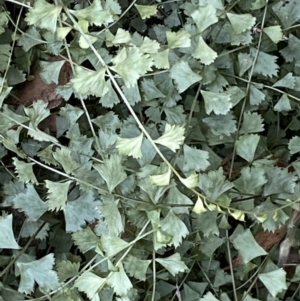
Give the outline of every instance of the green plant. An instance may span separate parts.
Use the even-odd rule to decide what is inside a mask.
[[[288,289],[288,281],[299,282],[299,264],[293,275],[287,279],[285,270],[277,265],[278,255],[276,247],[269,249],[256,241],[261,229],[273,232],[293,226],[292,211],[299,211],[300,190],[299,181],[300,166],[297,155],[300,150],[299,102],[300,80],[299,32],[300,6],[296,1],[241,0],[237,1],[208,0],[190,1],[99,1],[32,1],[26,2],[0,1],[0,135],[1,181],[3,185],[2,214],[0,221],[1,300],[152,300],[208,301],[245,300],[284,300],[297,297],[298,292]],[[41,77],[48,88],[36,84],[38,99],[22,99],[24,92],[18,94],[19,104],[8,96],[22,83],[26,93],[32,91],[27,85],[32,78]],[[60,80],[62,68],[67,68],[70,74],[67,85]],[[237,255],[241,264],[237,267],[234,260]],[[295,239],[293,246],[299,248]]]

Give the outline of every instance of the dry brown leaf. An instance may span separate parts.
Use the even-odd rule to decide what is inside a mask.
[[[267,251],[273,247],[276,244],[282,240],[286,233],[287,229],[286,225],[281,227],[273,232],[267,231],[260,231],[255,237],[255,239],[260,246],[265,250]]]
[[[34,80],[25,82],[22,86],[22,88],[15,91],[6,99],[6,103],[13,104],[22,104],[25,106],[29,106],[35,101],[41,99],[48,103],[48,108],[54,108],[60,105],[62,101],[62,97],[56,94],[55,91],[58,85],[64,85],[67,84],[71,77],[71,68],[70,64],[66,61],[62,67],[60,72],[58,84],[53,83],[49,84],[44,82],[40,75],[41,67],[34,71]],[[63,59],[59,57],[53,57],[48,60],[51,61],[58,61]]]

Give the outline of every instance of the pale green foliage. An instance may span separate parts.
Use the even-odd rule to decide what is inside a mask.
[[[15,239],[12,227],[12,224],[13,218],[11,214],[4,217],[0,217],[0,225],[1,229],[0,236],[0,248],[3,249],[18,249],[20,248]]]
[[[58,5],[54,5],[50,4],[44,0],[39,0],[34,3],[34,4],[33,8],[31,8],[27,15],[26,19],[25,19],[29,25],[35,25],[48,30],[54,33],[56,31],[57,21],[59,16],[62,9],[62,6]]]
[[[143,139],[143,135],[141,132],[141,135],[140,135],[135,138],[119,138],[118,136],[117,145],[118,150],[119,148],[119,153],[122,154],[126,155],[131,156],[134,158],[141,158],[142,156],[141,147]]]
[[[244,299],[246,301],[260,301],[258,299],[254,298],[253,298],[248,294],[247,294]]]
[[[251,28],[255,23],[256,19],[250,14],[239,14],[227,13],[227,16],[232,26],[234,31],[238,34],[245,32],[247,30],[251,29]]]
[[[73,15],[77,17],[79,21],[81,20],[85,20],[89,22],[91,26],[92,24],[96,25],[101,26],[102,24],[107,25],[111,22],[113,22],[113,17],[109,11],[108,9],[103,9],[102,5],[100,0],[94,0],[92,4],[88,7],[77,11],[71,11]]]
[[[202,77],[194,72],[193,71],[190,67],[187,61],[180,61],[176,63],[175,63],[170,70],[170,76],[175,82],[177,86],[179,94],[180,93],[181,93],[195,83],[201,81]]]
[[[29,120],[29,118],[25,116],[21,116],[21,115],[15,113],[8,108],[7,105],[4,105],[3,108],[3,112],[1,112],[0,126],[0,130],[3,132],[4,132],[16,125],[22,123],[20,124],[24,123]]]
[[[108,92],[108,87],[104,79],[105,71],[105,69],[101,69],[96,71],[88,70],[79,67],[75,67],[75,76],[71,81],[72,86],[75,93],[76,93],[86,99],[87,95],[94,95],[100,97],[104,95]]]
[[[21,211],[22,211],[27,215],[29,219],[33,221],[37,221],[48,209],[48,207],[46,203],[42,201],[35,188],[32,184],[27,184],[24,188],[18,191],[16,191],[12,196],[11,194],[12,199],[13,207]],[[27,201],[30,199],[30,202]]]
[[[145,79],[141,82],[141,86],[143,93],[144,91],[145,100],[147,101],[152,100],[156,98],[163,98],[167,95],[165,95],[158,89],[153,80]]]
[[[21,83],[25,81],[26,80],[25,75],[21,70],[14,67],[10,67],[7,74],[7,81],[8,85],[16,85]]]
[[[38,183],[33,171],[32,166],[33,168],[34,163],[26,163],[17,159],[18,158],[13,158],[14,163],[13,163],[15,166],[19,181],[26,183],[31,182],[36,184]]]
[[[216,298],[215,298],[211,292],[208,292],[204,297],[199,300],[202,301],[220,301]]]
[[[278,75],[277,74],[279,66],[276,63],[277,57],[266,53],[261,51],[259,51],[257,58],[257,63],[254,68],[253,73],[255,75],[261,75],[270,77]],[[250,49],[250,54],[253,58],[257,51],[253,48]]]
[[[300,40],[292,34],[290,34],[289,37],[288,46],[281,50],[280,52],[287,62],[292,62],[294,59],[296,65],[299,66],[300,62],[300,61],[298,53],[298,48],[300,44]]]
[[[184,127],[166,124],[164,134],[154,141],[157,143],[163,145],[168,148],[174,152],[178,149],[183,142],[184,140],[184,131],[185,131]]]
[[[125,241],[115,236],[107,235],[103,235],[100,242],[101,250],[105,251],[105,252],[108,256],[115,255],[119,252],[123,250],[128,247],[128,243]]]
[[[205,65],[209,65],[214,62],[214,61],[217,57],[218,56],[216,52],[209,47],[205,42],[201,36],[200,35],[198,43],[192,54],[192,56],[198,59]]]
[[[241,136],[237,142],[236,141],[236,146],[237,154],[243,158],[250,163],[253,162],[255,154],[256,149],[259,142],[260,137],[258,135],[252,134],[247,134],[242,136]]]
[[[79,267],[80,267],[79,263],[73,263],[69,261],[63,261],[58,264],[57,271],[58,277],[60,282],[62,282],[71,277],[77,276],[78,275]]]
[[[146,37],[143,40],[143,42],[140,47],[140,50],[144,53],[154,54],[158,53],[159,47],[160,49],[160,45],[157,41],[149,39],[150,38]]]
[[[284,193],[291,194],[294,192],[295,186],[295,182],[297,179],[296,175],[292,173],[288,173],[288,169],[282,169],[278,167],[265,167],[266,176],[268,180],[268,181],[264,188],[264,195],[267,195],[279,193]]]
[[[259,274],[258,277],[263,283],[269,291],[272,296],[274,297],[279,293],[287,289],[286,282],[286,273],[283,269],[280,269],[266,273]]]
[[[250,261],[254,258],[259,257],[257,256],[267,255],[267,252],[261,247],[258,244],[255,240],[250,230],[248,229],[242,233],[238,235],[233,239],[233,243],[234,247],[238,250],[240,255],[242,258],[244,263],[248,263]]]
[[[146,280],[146,273],[150,263],[151,263],[151,260],[142,260],[138,258],[131,255],[129,255],[128,257],[127,255],[125,262],[124,261],[125,269],[128,273],[130,276],[134,277],[139,280],[144,281]]]
[[[274,11],[274,12],[278,17],[282,23],[285,29],[289,27],[299,20],[299,16],[300,10],[298,6],[294,6],[293,3],[293,2],[288,1],[290,2],[286,2],[284,6],[282,2],[275,3],[272,7],[272,8]]]
[[[149,198],[153,203],[157,204],[160,199],[165,192],[168,191],[169,188],[173,186],[172,183],[169,185],[165,186],[160,186],[152,184],[150,178],[146,178],[148,179],[143,179],[139,181],[138,186],[140,187],[141,191],[141,195],[142,199],[149,201]]]
[[[29,238],[33,236],[37,232],[39,228],[43,226],[43,222],[40,220],[36,221],[32,221],[28,219],[24,222],[23,227],[21,234],[21,237],[25,238]],[[48,223],[46,223],[43,228],[36,236],[37,239],[43,240],[46,238],[47,238],[50,228]]]
[[[194,171],[198,171],[202,170],[203,171],[207,169],[210,164],[208,160],[209,158],[209,152],[190,147],[189,146],[185,144],[183,147],[183,154],[184,152],[183,159],[183,164],[182,168],[184,172]]]
[[[72,181],[68,181],[64,183],[59,183],[46,180],[45,182],[48,189],[48,202],[49,210],[64,210],[67,199],[69,187]]]
[[[280,209],[268,199],[267,200],[267,201],[256,207],[255,207],[253,211],[257,220],[262,223],[262,227],[266,230],[270,231],[274,231],[279,228],[283,225],[288,221],[289,217],[282,209]]]
[[[205,254],[209,259],[213,254],[219,247],[223,245],[224,241],[224,240],[215,235],[214,235],[210,234],[212,235],[207,235],[203,240],[204,245],[201,249],[201,253]]]
[[[68,104],[66,104],[66,106],[61,108],[59,114],[61,114],[59,115],[68,119],[70,123],[70,125],[73,125],[84,112],[83,110],[77,107],[72,106]]]
[[[0,33],[1,35],[4,31],[5,33],[5,27],[7,26],[8,20],[7,15],[3,12],[1,12],[0,15]]]
[[[169,69],[170,67],[169,61],[168,58],[169,53],[169,49],[166,49],[166,50],[156,53],[151,53],[150,51],[150,56],[153,60],[153,64],[156,68],[163,69]]]
[[[1,46],[0,55],[0,71],[4,71],[7,68],[10,55],[11,47],[9,44],[5,44]]]
[[[183,30],[182,30],[178,32],[166,32],[166,36],[168,41],[168,45],[170,49],[174,48],[185,47],[190,47],[191,43],[190,34],[187,32]]]
[[[26,30],[26,35],[22,35],[18,41],[18,45],[22,46],[23,50],[26,52],[30,49],[35,46],[43,43],[39,30],[36,29],[38,28],[32,27],[28,27],[30,28]]]
[[[59,301],[118,301],[141,300],[223,301],[236,300],[254,301],[285,300],[291,296],[287,288],[291,280],[279,266],[277,247],[264,245],[275,230],[294,232],[292,217],[299,208],[300,190],[299,137],[300,37],[297,28],[300,18],[298,1],[241,0],[237,1],[209,0],[126,3],[122,0],[64,1],[38,0],[24,3],[13,1],[0,9],[0,148],[2,193],[0,225],[1,273],[1,300],[22,300],[26,298]],[[300,249],[295,238],[292,248],[296,253]],[[259,241],[261,229],[266,239]],[[299,280],[297,267],[293,281]],[[263,285],[256,290],[258,279]]]
[[[162,258],[157,258],[156,261],[166,268],[170,273],[174,276],[180,272],[183,272],[187,270],[188,268],[181,259],[179,253],[176,253],[168,257]]]
[[[90,249],[94,249],[99,241],[99,239],[90,228],[86,228],[78,231],[72,234],[72,237],[75,243],[83,253],[84,253],[90,250]]]
[[[35,282],[39,285],[39,289],[43,292],[46,293],[59,287],[58,278],[56,272],[52,270],[54,263],[54,254],[48,254],[48,255],[38,260],[34,260],[26,262],[21,259],[16,262],[16,265],[19,271],[21,278],[20,284],[18,288],[18,291],[23,293],[30,294],[33,290]]]
[[[195,212],[197,214],[201,214],[207,211],[207,210],[204,206],[202,199],[199,196],[196,202],[194,207],[193,208],[193,212]]]
[[[294,154],[300,151],[300,137],[296,136],[292,138],[289,142],[288,147],[290,151],[291,154]]]
[[[108,187],[110,193],[114,190],[116,186],[126,179],[126,174],[121,164],[121,157],[115,154],[114,154],[110,156],[110,158],[105,160],[103,164],[95,164],[94,167],[105,181]]]
[[[268,35],[271,40],[275,43],[277,43],[283,39],[283,33],[280,26],[278,25],[274,26],[272,26],[266,27],[264,29],[264,33]]]
[[[120,28],[119,28],[116,34],[111,42],[113,45],[122,44],[128,43],[130,41],[131,37],[129,32],[124,30]]]
[[[57,84],[58,84],[59,78],[59,74],[63,65],[64,65],[65,61],[63,60],[59,61],[53,62],[46,62],[42,61],[40,64],[42,69],[42,71],[40,74],[42,78],[46,83],[50,84],[53,82]]]
[[[220,269],[219,268],[216,272],[215,278],[214,281],[214,286],[217,287],[223,286],[224,284],[229,283],[230,283],[232,279],[230,275],[224,272],[224,270]]]
[[[279,112],[290,111],[292,109],[291,106],[290,101],[287,95],[285,94],[282,95],[282,96],[274,107],[274,110]]]
[[[295,78],[291,72],[289,72],[282,78],[273,85],[275,87],[284,87],[288,88],[293,89],[295,85]]]
[[[203,119],[203,122],[208,125],[213,134],[218,136],[224,134],[229,137],[232,133],[235,133],[237,129],[236,124],[236,120],[234,120],[234,115],[230,113],[226,115],[213,115],[212,113],[211,117],[207,117]]]
[[[142,53],[138,48],[134,46],[127,50],[124,48],[119,52],[117,56],[115,56],[113,60],[114,66],[110,68],[116,72],[120,74],[124,81],[126,86],[129,87],[135,86],[137,79],[144,75],[148,71],[152,71],[151,67],[153,62],[149,55]],[[134,70],[131,66],[135,66]]]
[[[265,101],[265,94],[259,89],[262,89],[255,86],[256,85],[251,85],[250,88],[250,104],[253,105],[259,105],[264,99]]]
[[[135,4],[135,6],[137,9],[142,19],[145,19],[151,17],[151,16],[156,14],[157,8],[157,6],[155,5],[139,5]]]
[[[169,167],[166,172],[162,174],[154,175],[149,178],[151,183],[158,186],[164,186],[169,185],[171,176],[171,171]]]
[[[61,147],[60,149],[58,148],[53,154],[54,159],[55,159],[60,163],[67,174],[71,173],[72,172],[78,168],[80,166],[79,163],[74,160],[71,155],[71,151],[66,147]]]
[[[4,79],[0,77],[0,87],[2,91],[1,90],[0,97],[0,106],[1,108],[4,100],[9,94],[12,89],[12,87],[8,87],[7,88],[6,83]],[[1,60],[0,63],[1,65]]]
[[[24,109],[27,116],[29,117],[30,121],[29,125],[30,129],[27,133],[33,138],[40,141],[47,141],[56,143],[57,139],[43,132],[38,129],[38,124],[39,126],[40,122],[50,115],[50,113],[49,109],[46,109],[47,105],[48,104],[41,100],[39,100],[33,104],[32,108],[26,108]]]
[[[184,285],[184,291],[183,296],[189,300],[189,299],[192,300],[197,298],[201,298],[201,297],[207,286],[207,283],[203,282],[194,282],[190,281],[185,284]]]
[[[110,196],[102,196],[102,200],[101,205],[97,206],[102,215],[104,219],[104,223],[105,223],[107,227],[106,232],[108,235],[117,236],[121,233],[122,233],[124,229],[124,225],[122,219],[122,217],[118,209],[118,205],[119,201],[114,199],[113,196],[109,195]]]
[[[118,295],[122,296],[127,294],[128,290],[129,290],[133,287],[131,282],[129,278],[125,272],[123,267],[122,263],[117,266],[118,270],[118,271],[113,272],[111,277],[109,277],[107,281],[109,285],[113,288],[115,293]]]
[[[203,191],[211,200],[215,200],[225,192],[233,187],[233,184],[226,180],[225,176],[224,176],[221,168],[220,168],[216,171],[211,171],[206,174],[200,175],[198,187]]]
[[[193,213],[192,217],[193,227],[199,231],[203,232],[204,237],[207,237],[212,234],[219,236],[219,230],[216,222],[216,218],[218,214],[216,210],[212,211],[209,210],[199,215],[194,215]],[[214,250],[217,248],[212,241],[212,245],[214,246]],[[220,240],[220,237],[215,237],[219,240]]]
[[[244,167],[241,171],[241,175],[234,183],[236,187],[240,192],[247,193],[257,194],[261,192],[263,186],[267,181],[264,170],[262,168],[258,167]]]
[[[179,177],[180,182],[186,186],[187,188],[192,189],[196,187],[198,182],[198,175],[195,173],[190,174],[187,178],[185,178],[180,177],[180,179]]]
[[[224,115],[228,113],[232,106],[231,99],[231,98],[228,94],[222,93],[224,94],[205,91],[201,91],[205,104],[205,110],[207,114],[209,114],[213,111],[216,115],[220,115],[220,114]]]
[[[87,222],[91,222],[99,218],[99,213],[96,208],[97,202],[96,203],[92,192],[88,192],[90,193],[85,193],[80,196],[75,200],[71,201],[68,201],[63,210],[65,218],[66,226],[66,232],[75,232],[81,229]],[[77,213],[80,212],[80,215]]]
[[[187,205],[193,205],[193,202],[187,196],[182,193],[175,187],[171,187],[169,190],[167,197],[165,198],[163,202],[167,204],[178,204],[178,207],[173,207],[173,209],[174,213],[179,214],[184,213],[188,214],[188,208],[186,207],[180,206],[184,204]]]
[[[218,20],[215,7],[209,4],[195,10],[191,15],[194,21],[197,26],[198,30],[200,33],[202,32],[208,27],[213,24],[217,22]]]
[[[160,222],[161,228],[164,232],[173,237],[169,244],[174,244],[175,248],[179,246],[182,242],[182,238],[186,237],[186,236],[189,232],[187,228],[183,222],[174,214],[173,210],[170,210],[166,217]]]
[[[95,296],[98,290],[102,287],[103,287],[105,283],[105,279],[102,278],[91,272],[85,272],[76,280],[75,285],[78,289],[78,290],[86,293],[88,297],[92,300]]]
[[[264,130],[263,121],[262,117],[256,113],[246,112],[243,117],[243,122],[240,131],[241,134],[246,134],[260,132]]]
[[[240,70],[239,71],[239,76],[243,76],[244,73],[248,70],[249,70],[252,65],[253,62],[252,59],[249,54],[243,53],[239,53],[238,56],[238,61]]]

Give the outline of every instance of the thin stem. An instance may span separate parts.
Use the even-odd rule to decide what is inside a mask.
[[[246,101],[249,94],[251,83],[252,78],[254,70],[256,64],[260,49],[262,40],[262,30],[259,37],[259,40],[257,49],[250,72],[245,94],[246,94],[245,98],[244,99],[240,113],[237,129],[235,137],[235,141],[237,141],[239,134],[239,129],[240,129],[246,104]],[[236,151],[236,143],[234,143],[232,158],[230,166],[229,176],[229,180],[230,179],[232,175],[234,162]],[[262,29],[264,26],[267,9],[268,6],[266,4],[264,11],[262,22]]]
[[[226,238],[227,244],[226,242],[228,254],[229,260],[230,269],[232,281],[233,292],[234,296],[234,300],[237,301],[238,301],[236,288],[234,275],[233,271],[233,267],[231,257],[231,252],[229,243],[229,239],[228,230],[226,230]]]
[[[151,301],[155,301],[156,284],[156,254],[154,246],[153,245],[152,256],[152,260],[153,276],[152,274],[153,278],[153,282],[152,293]],[[153,233],[153,240],[154,242],[156,238],[154,237],[155,233]]]
[[[275,91],[281,94],[285,94],[289,97],[296,100],[296,101],[300,102],[300,98],[299,98],[279,89],[268,85],[263,84],[262,83],[263,87],[268,89],[271,90]],[[248,82],[250,81],[238,76],[224,72],[219,72],[223,75],[238,79],[241,81],[249,83]],[[260,83],[256,82],[252,81],[251,80],[251,84],[262,84]]]
[[[6,79],[9,68],[9,67],[11,64],[12,57],[13,53],[13,51],[16,41],[16,34],[19,22],[20,22],[21,14],[22,16],[23,7],[21,7],[20,12],[19,12],[15,28],[13,42],[12,41],[11,51],[10,51],[7,63],[7,66],[4,73],[2,81],[3,83],[2,85],[0,81],[0,95],[2,91],[2,90],[5,85],[4,84],[5,79]],[[5,15],[9,16],[8,14]]]
[[[297,288],[291,297],[290,301],[293,301],[295,297],[299,291],[300,287],[300,285],[299,283]]]
[[[14,0],[5,0],[5,1],[13,3],[21,6],[24,7],[29,8],[27,9],[31,8],[31,6],[26,4],[25,3]]]
[[[250,292],[255,284],[257,283],[258,278],[258,274],[265,265],[266,262],[269,258],[269,253],[264,259],[263,261],[255,273],[255,279],[248,288],[246,292],[245,291],[244,296],[242,300],[240,301],[243,301]]]
[[[120,21],[131,8],[136,2],[138,0],[135,0],[131,2],[131,3],[120,16],[121,17],[117,18],[119,19],[110,24],[98,33],[97,35],[101,35],[104,31],[108,30],[109,28],[113,26]]]
[[[56,169],[49,166],[40,162],[35,159],[28,156],[27,157],[28,159],[33,162],[41,166],[50,171],[58,174],[73,181],[86,185],[98,191],[102,194],[108,194],[108,191],[105,190],[98,187],[94,185],[79,179],[75,177],[69,175]]]
[[[16,177],[7,167],[3,162],[1,159],[0,162],[3,167],[7,172],[13,179],[16,179]]]
[[[176,284],[176,291],[173,295],[170,301],[172,301],[175,299],[176,295],[178,299],[182,298],[177,295],[180,294],[180,289],[186,281],[187,278],[193,269],[194,265],[195,265],[196,261],[192,261],[194,262],[192,263],[190,268],[189,269],[188,274],[187,272],[185,276],[179,285]],[[180,301],[181,301],[181,300],[177,300]]]
[[[74,26],[78,31],[84,38],[98,59],[101,64],[106,70],[106,71],[110,78],[113,85],[130,112],[133,117],[141,130],[143,133],[148,139],[154,148],[161,158],[174,174],[180,179],[182,179],[182,178],[175,168],[169,162],[162,153],[145,128],[137,116],[120,87],[116,80],[112,74],[108,65],[107,66],[101,56],[86,36],[86,35],[82,30],[76,21],[70,13],[68,9],[64,6],[64,10],[66,14],[70,19],[73,22]],[[193,189],[191,189],[195,194],[199,195],[204,198],[204,196],[200,194],[200,193]]]
[[[187,129],[189,129],[191,121],[194,111],[196,105],[201,89],[201,84],[199,84],[196,94],[193,100],[193,101],[189,115],[187,123]]]
[[[207,275],[203,270],[200,263],[198,261],[197,264],[203,274],[207,281],[214,293],[217,298],[218,294],[218,293],[215,289],[211,281]]]
[[[91,261],[94,261],[97,255],[93,257],[93,259],[88,262],[81,270],[79,274],[71,278],[60,287],[53,291],[48,294],[52,295],[56,293],[62,289],[62,288],[67,286],[75,280],[78,279],[78,276],[86,271],[90,271],[108,259],[112,259],[114,257],[120,252],[123,250],[119,250],[115,253],[114,253],[107,257],[105,257],[98,262],[91,266]],[[150,220],[147,221],[147,222],[141,230],[137,237],[126,246],[127,250],[118,261],[116,264],[117,265],[121,263],[127,255],[130,250],[134,245],[136,242],[151,234],[156,231],[157,231],[157,229],[153,229],[143,234],[149,224]],[[35,301],[45,300],[48,296],[43,296],[35,299]],[[106,277],[107,280],[109,276],[110,278],[112,272]],[[106,281],[103,283],[103,287],[105,285]]]
[[[16,29],[16,31],[20,32],[22,35],[26,36],[35,41],[40,42],[38,43],[48,44],[48,41],[44,40],[37,39],[37,38],[33,36],[28,34],[28,33],[21,30],[17,25],[18,24],[15,24],[13,20],[10,16],[10,15],[6,13],[6,15],[9,20]]]
[[[13,258],[7,266],[6,266],[2,272],[0,272],[0,277],[1,277],[6,274],[9,270],[15,263],[24,253],[28,248],[31,244],[32,242],[38,234],[43,228],[50,219],[51,217],[51,215],[49,215],[49,217],[44,221],[43,222],[40,226],[35,232],[31,238],[30,238],[26,244],[14,259]],[[3,283],[5,280],[4,278]]]

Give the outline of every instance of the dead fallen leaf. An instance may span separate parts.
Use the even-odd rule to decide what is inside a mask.
[[[22,104],[25,106],[29,106],[35,101],[41,99],[48,103],[48,109],[54,108],[60,105],[62,101],[62,97],[56,94],[55,90],[58,85],[66,85],[70,79],[72,74],[71,69],[71,65],[66,61],[62,67],[60,72],[58,84],[53,83],[49,84],[44,82],[40,75],[41,71],[41,68],[36,69],[33,74],[35,78],[31,81],[28,81],[22,84],[22,88],[14,91],[11,94],[6,100],[5,102],[9,104]],[[60,57],[56,57],[49,58],[49,61],[55,61],[64,60]]]

